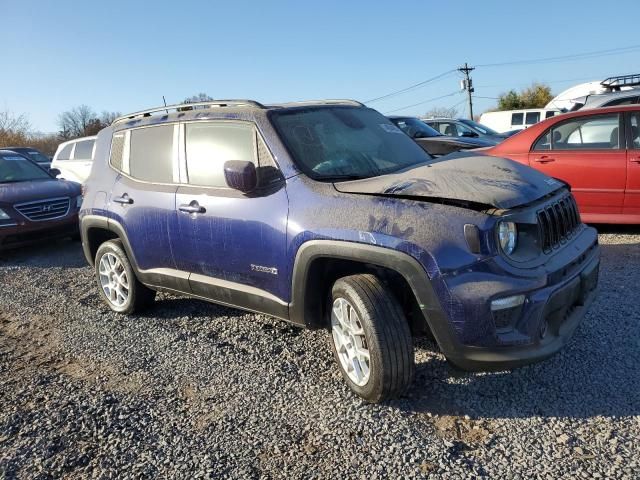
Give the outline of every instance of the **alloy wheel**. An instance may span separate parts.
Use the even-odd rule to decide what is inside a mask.
[[[129,280],[124,266],[118,257],[112,253],[106,253],[100,258],[99,271],[100,283],[104,293],[110,303],[117,307],[122,307],[128,300],[130,291]]]
[[[370,377],[370,355],[362,322],[353,306],[345,298],[337,298],[333,303],[331,317],[332,337],[341,366],[351,381],[358,386],[366,385]]]

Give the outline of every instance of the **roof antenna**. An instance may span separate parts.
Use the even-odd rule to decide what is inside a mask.
[[[163,102],[165,107],[167,106],[166,100],[164,95],[161,97],[163,98]],[[167,115],[168,113],[168,108],[166,111]]]

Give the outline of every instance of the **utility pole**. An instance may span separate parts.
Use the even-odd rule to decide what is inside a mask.
[[[472,80],[468,74],[476,68],[470,67],[465,62],[464,67],[460,67],[458,70],[464,74],[465,78],[462,83],[462,87],[467,91],[468,96],[469,112],[469,116],[472,121],[473,119],[473,113],[472,94],[474,91]]]

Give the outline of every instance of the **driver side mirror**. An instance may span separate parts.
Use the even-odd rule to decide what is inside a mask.
[[[253,162],[236,160],[225,161],[224,168],[224,173],[226,182],[229,187],[233,189],[238,190],[244,193],[248,193],[254,190],[257,186],[257,173],[256,168]]]
[[[55,168],[49,168],[48,173],[55,178],[56,177],[61,174],[61,171],[59,169]]]

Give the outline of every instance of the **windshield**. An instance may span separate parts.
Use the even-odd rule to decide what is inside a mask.
[[[492,129],[474,121],[465,119],[461,119],[460,121],[478,132],[484,135],[499,135],[499,133]]]
[[[0,154],[0,183],[4,183],[21,182],[35,180],[47,180],[51,178],[44,170],[25,158],[16,154]]]
[[[388,173],[428,161],[432,158],[385,117],[376,111],[368,108],[338,107],[312,107],[303,109],[276,111],[272,111],[270,117],[281,138],[287,147],[297,165],[310,177],[320,180],[327,180],[372,177]]]
[[[419,119],[411,117],[405,117],[401,118],[391,118],[392,122],[411,138],[426,138],[430,137],[441,136],[439,132]]]
[[[25,153],[30,157],[30,158],[38,163],[50,163],[51,161],[48,157],[41,153],[37,151],[29,151]]]

